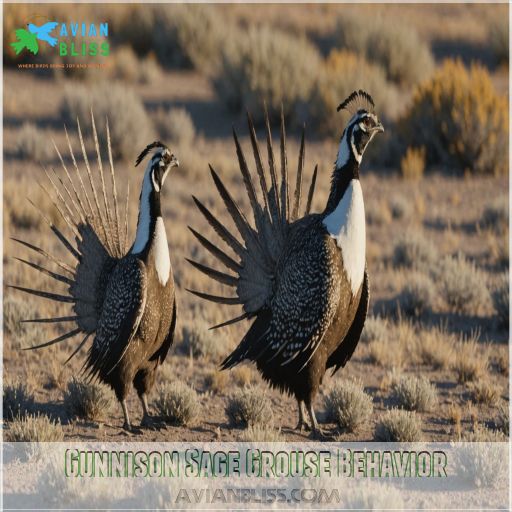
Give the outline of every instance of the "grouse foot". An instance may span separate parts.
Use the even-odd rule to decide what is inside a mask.
[[[143,434],[143,431],[139,428],[134,426],[129,423],[125,422],[123,425],[123,430],[122,432],[127,435],[131,434],[134,435],[139,435]]]
[[[299,421],[294,429],[295,430],[301,432],[306,431],[310,431],[311,429],[310,425],[306,421],[302,419],[303,420],[299,420]]]

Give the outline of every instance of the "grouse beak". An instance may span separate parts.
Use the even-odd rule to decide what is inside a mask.
[[[383,126],[382,123],[378,122],[372,129],[372,131],[377,132],[383,132],[385,131]]]
[[[171,168],[174,167],[179,167],[179,160],[175,157],[173,156],[170,163]]]

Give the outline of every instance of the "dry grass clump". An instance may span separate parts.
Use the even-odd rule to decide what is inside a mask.
[[[173,425],[182,426],[189,425],[196,417],[199,411],[198,397],[196,391],[187,385],[181,382],[174,382],[163,386],[159,390],[157,399],[155,405],[160,415],[168,422]]]
[[[423,177],[426,165],[426,152],[424,146],[416,147],[409,146],[400,161],[400,173],[403,178],[409,180],[417,180]]]
[[[509,202],[507,196],[501,196],[486,205],[479,223],[481,227],[495,231],[497,233],[506,233],[509,223]]]
[[[436,388],[425,377],[403,376],[393,387],[393,399],[398,403],[399,407],[412,411],[426,412],[431,410],[437,402],[437,397]]]
[[[508,272],[505,272],[500,275],[498,284],[496,288],[492,293],[492,301],[501,326],[508,327],[510,318],[509,301],[509,289],[510,285]]]
[[[5,440],[12,442],[61,442],[64,438],[64,433],[61,425],[58,420],[54,422],[46,415],[27,415],[24,417],[16,419],[10,423],[9,429],[5,431]]]
[[[510,412],[509,401],[501,400],[498,406],[498,409],[495,421],[496,426],[504,435],[509,436],[510,434]]]
[[[133,160],[152,138],[153,134],[153,127],[140,98],[133,90],[115,82],[109,82],[90,86],[76,85],[65,88],[61,108],[62,115],[70,125],[75,125],[78,116],[83,129],[92,130],[91,116],[90,112],[92,108],[94,114],[98,136],[101,140],[106,141],[106,121],[108,117],[112,150],[114,157]]]
[[[484,404],[488,406],[493,407],[497,404],[500,399],[502,390],[501,387],[493,383],[489,380],[484,378],[472,383],[471,388],[471,392],[472,398],[475,403],[479,403]]]
[[[196,358],[202,357],[214,360],[218,359],[226,354],[226,338],[217,332],[209,330],[208,325],[202,321],[196,321],[191,325],[184,326],[182,330],[182,343],[181,347],[184,353],[189,354]]]
[[[222,371],[214,370],[207,375],[205,379],[205,384],[208,390],[209,388],[216,393],[222,393],[226,388],[230,380],[228,373],[226,371]]]
[[[171,108],[167,110],[160,109],[154,117],[157,129],[162,138],[168,143],[172,145],[184,146],[189,147],[193,143],[196,136],[195,126],[193,120],[188,111],[184,108]]]
[[[344,13],[338,20],[337,27],[338,40],[341,46],[364,56],[382,67],[385,71],[389,79],[401,84],[412,84],[427,77],[434,68],[434,60],[427,43],[421,40],[415,29],[409,25],[393,23],[387,18],[375,16],[370,17]]]
[[[246,387],[256,383],[258,379],[256,374],[252,367],[247,365],[237,366],[237,367],[230,371],[232,378],[236,385],[242,387]]]
[[[29,390],[27,385],[20,381],[15,382],[5,382],[3,388],[3,411],[4,419],[9,421],[22,418],[32,411],[34,404],[34,394]]]
[[[3,323],[4,333],[12,337],[21,337],[25,336],[30,328],[30,324],[21,322],[22,319],[30,318],[33,313],[30,305],[27,300],[18,295],[5,295],[3,303]]]
[[[403,135],[406,143],[414,146],[425,145],[428,163],[480,174],[502,175],[508,171],[508,122],[508,104],[507,97],[497,93],[487,70],[479,64],[473,64],[468,71],[461,61],[447,60],[435,73],[432,78],[423,83],[417,88],[410,107],[402,122]]]
[[[296,113],[300,106],[306,104],[314,87],[321,59],[317,49],[306,40],[264,25],[265,26],[251,26],[237,37],[232,39],[222,53],[222,61],[214,76],[214,85],[220,99],[231,109],[236,112],[247,109],[256,116],[255,121],[261,121],[263,113],[262,104],[264,100],[270,112],[277,113],[283,105],[285,115],[290,116]]]
[[[336,109],[340,102],[352,92],[360,88],[363,83],[365,89],[371,93],[374,100],[379,107],[379,115],[385,118],[392,118],[396,116],[398,96],[394,87],[388,83],[382,69],[367,62],[364,57],[345,51],[333,50],[318,71],[316,83],[311,92],[311,97],[308,101],[309,113],[318,129],[323,133],[334,136],[341,136],[341,127],[339,117],[336,113]]]
[[[442,328],[436,327],[428,330],[421,330],[418,335],[418,347],[420,351],[420,356],[423,363],[431,366],[435,369],[445,369],[450,367],[452,363],[454,354],[454,336]]]
[[[259,425],[268,425],[272,423],[273,416],[271,403],[269,399],[264,395],[260,389],[248,387],[248,388],[236,390],[229,399],[225,411],[231,425],[245,427]]]
[[[486,374],[488,370],[488,350],[481,350],[478,341],[478,334],[474,333],[467,339],[458,342],[455,347],[455,355],[453,359],[452,368],[457,374],[458,381],[461,383],[477,380]]]
[[[422,435],[421,424],[421,420],[415,411],[408,411],[400,409],[392,409],[387,411],[381,418],[376,427],[375,434],[375,440],[387,442],[416,442],[421,440]]]
[[[92,421],[97,421],[105,417],[111,409],[112,403],[112,395],[106,387],[99,384],[90,383],[73,378],[68,384],[63,397],[64,406],[70,418],[77,417]]]
[[[284,436],[281,433],[280,429],[277,429],[271,426],[259,425],[254,426],[250,426],[242,432],[241,439],[239,439],[243,442],[284,442],[285,440]]]
[[[435,275],[436,280],[439,284],[439,290],[446,304],[453,312],[471,315],[477,315],[485,312],[490,309],[491,297],[487,287],[485,275],[477,268],[475,264],[467,260],[460,252],[457,256],[444,258],[439,264],[436,270]]]
[[[438,259],[438,252],[432,241],[422,232],[415,230],[408,230],[394,243],[392,260],[395,267],[403,267],[423,269],[431,267],[434,262]]]
[[[437,291],[434,283],[429,276],[418,272],[414,272],[409,275],[406,283],[398,297],[398,303],[400,311],[410,316],[419,316],[432,310],[436,299]]]
[[[372,397],[365,393],[361,382],[349,381],[345,381],[337,384],[333,387],[325,398],[325,405],[328,417],[333,421],[336,422],[342,431],[350,432],[354,432],[368,421],[373,411],[373,402]]]
[[[25,122],[22,127],[17,136],[17,141],[15,147],[16,156],[24,160],[31,160],[38,163],[43,163],[51,160],[54,155],[53,146],[49,137],[33,123]]]
[[[399,195],[391,198],[389,205],[391,213],[393,219],[398,220],[411,217],[413,213],[413,207],[408,199],[403,196]]]

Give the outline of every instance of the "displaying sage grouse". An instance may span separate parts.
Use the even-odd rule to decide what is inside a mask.
[[[221,363],[224,370],[247,360],[254,361],[263,377],[270,385],[295,396],[299,407],[298,429],[306,428],[304,405],[308,413],[314,433],[320,433],[312,404],[327,369],[332,367],[334,372],[345,365],[355,350],[366,318],[369,299],[369,286],[365,260],[365,216],[363,198],[359,177],[359,167],[366,147],[376,133],[384,130],[374,111],[373,99],[365,91],[358,91],[351,94],[337,109],[347,109],[352,116],[342,135],[332,177],[330,194],[324,211],[319,214],[310,214],[317,173],[315,167],[306,203],[304,216],[300,217],[302,181],[305,154],[304,133],[301,140],[294,196],[290,203],[284,119],[281,114],[280,167],[280,181],[279,185],[268,117],[266,115],[266,133],[270,183],[264,167],[253,124],[249,115],[249,131],[263,202],[259,203],[257,193],[236,133],[234,137],[239,165],[254,218],[254,227],[239,208],[215,171],[210,167],[214,183],[242,239],[232,234],[197,198],[193,199],[211,226],[235,254],[229,255],[197,232],[192,230],[198,241],[232,273],[215,270],[198,262],[190,261],[192,265],[216,281],[235,288],[236,296],[223,297],[192,290],[198,296],[217,303],[242,305],[243,314],[222,324],[226,325],[247,318],[254,318],[253,323],[235,350]]]
[[[67,251],[72,263],[67,263],[36,245],[16,239],[19,243],[35,252],[56,267],[56,272],[34,262],[16,258],[65,286],[65,293],[58,293],[17,286],[12,287],[24,292],[55,301],[69,304],[73,312],[64,317],[30,319],[26,322],[75,324],[65,334],[29,349],[46,347],[80,335],[81,341],[66,363],[94,336],[82,370],[87,379],[98,379],[112,387],[123,408],[125,430],[132,430],[126,403],[126,398],[133,383],[143,406],[142,426],[150,426],[152,422],[147,406],[147,395],[154,385],[156,369],[164,361],[172,343],[176,322],[176,310],[174,284],[160,200],[161,189],[170,170],[180,163],[163,143],[155,142],[147,146],[135,161],[137,167],[147,155],[151,155],[142,182],[137,230],[134,243],[128,249],[128,191],[125,206],[124,221],[120,219],[108,123],[106,127],[109,173],[104,172],[96,128],[92,117],[92,128],[96,151],[97,175],[93,177],[79,123],[78,132],[85,171],[80,169],[69,139],[70,165],[66,163],[56,147],[62,167],[62,174],[46,172],[49,187],[42,185],[73,236],[69,237],[42,213],[52,232]]]

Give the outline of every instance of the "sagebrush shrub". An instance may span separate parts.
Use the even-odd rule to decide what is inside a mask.
[[[409,25],[402,23],[392,23],[390,19],[384,17],[374,16],[370,17],[345,13],[338,18],[337,29],[339,46],[355,52],[380,65],[385,71],[389,79],[401,84],[413,84],[427,77],[432,71],[434,67],[434,60],[427,43],[421,40],[415,29]]]
[[[422,435],[421,424],[421,420],[415,411],[408,411],[400,409],[390,409],[384,414],[376,427],[375,434],[376,441],[393,442],[416,442],[421,440]]]
[[[353,432],[368,421],[373,411],[373,402],[372,397],[365,393],[361,382],[346,381],[336,384],[325,398],[325,404],[327,415],[332,421],[336,422],[342,431]]]
[[[485,206],[480,222],[480,226],[494,231],[498,233],[505,233],[508,228],[509,222],[509,202],[507,196],[500,196]]]
[[[165,141],[171,145],[186,146],[190,146],[194,141],[196,134],[195,126],[193,120],[188,111],[184,108],[172,108],[168,110],[159,110],[154,117],[158,131]]]
[[[436,288],[434,283],[429,276],[418,272],[414,272],[408,276],[407,282],[398,297],[398,303],[401,312],[411,316],[419,316],[432,310],[436,296]]]
[[[96,421],[101,419],[108,415],[112,405],[112,395],[108,389],[102,385],[94,383],[90,383],[73,378],[68,384],[63,396],[64,406],[70,418],[77,417],[92,421]]]
[[[282,103],[285,115],[292,116],[304,105],[308,102],[320,65],[321,59],[317,49],[308,40],[265,26],[253,26],[229,41],[228,45],[223,49],[221,63],[214,75],[214,86],[221,100],[235,112],[247,109],[256,116],[254,121],[261,121],[263,112],[262,105],[265,101],[270,112],[279,112]]]
[[[496,426],[499,430],[503,432],[504,435],[509,436],[510,434],[510,409],[508,401],[502,400],[499,404],[497,413],[495,421]]]
[[[195,321],[193,324],[184,326],[182,330],[182,349],[185,354],[190,354],[194,357],[204,357],[210,359],[217,359],[226,353],[226,338],[217,331],[211,331],[206,323],[201,321]]]
[[[398,98],[395,88],[387,82],[384,72],[378,67],[369,63],[362,57],[350,52],[333,50],[318,71],[315,84],[311,91],[311,96],[308,102],[310,116],[318,129],[325,134],[339,137],[341,133],[340,115],[336,110],[338,105],[353,91],[363,88],[371,94],[378,108],[379,116],[386,118],[391,118],[395,116]]]
[[[188,425],[196,418],[199,411],[198,397],[196,391],[187,385],[181,382],[176,382],[167,384],[160,388],[158,393],[158,397],[155,405],[160,415],[168,422],[173,425],[183,426]]]
[[[373,341],[385,341],[389,337],[390,331],[390,327],[386,319],[379,316],[368,316],[366,319],[360,340],[363,342],[369,343]]]
[[[481,403],[491,407],[496,405],[500,399],[501,391],[501,387],[495,384],[487,379],[480,379],[472,384],[471,391],[473,401],[477,403]]]
[[[467,260],[460,252],[457,256],[443,258],[439,263],[439,267],[434,271],[434,276],[439,285],[439,290],[445,302],[451,311],[471,315],[477,315],[488,310],[490,306],[491,299],[485,276],[476,266],[475,264]]]
[[[479,174],[501,175],[508,171],[508,102],[506,97],[497,93],[488,72],[480,65],[474,63],[468,71],[461,61],[447,60],[435,73],[432,78],[423,83],[416,89],[410,106],[401,123],[402,134],[406,143],[413,146],[425,146],[428,163],[432,165],[439,165]]]
[[[52,421],[47,415],[27,415],[23,417],[16,419],[9,424],[9,429],[5,431],[5,439],[11,442],[24,442],[28,443],[41,442],[61,442],[64,438],[64,433],[61,425],[59,421]]]
[[[34,403],[34,394],[29,390],[27,385],[20,381],[16,382],[8,382],[4,383],[3,392],[3,414],[5,420],[13,420],[22,418],[33,409]]]
[[[49,136],[35,125],[29,122],[25,122],[17,135],[17,141],[15,147],[16,156],[24,160],[30,160],[40,164],[51,160],[54,155],[53,145]]]
[[[509,301],[509,290],[510,284],[508,272],[505,272],[500,275],[496,288],[492,291],[492,301],[501,326],[508,327],[510,318]]]
[[[241,389],[235,391],[228,401],[225,412],[230,422],[233,426],[240,426],[245,427],[259,425],[268,425],[272,423],[273,415],[270,400],[264,395],[260,389],[247,387],[249,388]]]
[[[397,381],[393,387],[393,398],[401,408],[412,411],[417,411],[421,412],[430,411],[437,401],[437,395],[435,387],[425,377],[405,376]]]
[[[106,119],[108,118],[111,140],[111,146],[114,157],[133,160],[152,138],[153,134],[153,127],[140,98],[134,91],[121,84],[115,82],[111,83],[101,83],[88,87],[76,84],[65,89],[61,106],[61,111],[68,124],[75,126],[77,117],[79,119],[82,129],[92,130],[91,108],[94,114],[96,127],[99,139],[106,142]]]
[[[422,232],[415,230],[408,230],[400,236],[393,246],[393,263],[395,267],[403,267],[423,269],[429,269],[438,259],[438,252],[432,241]]]

